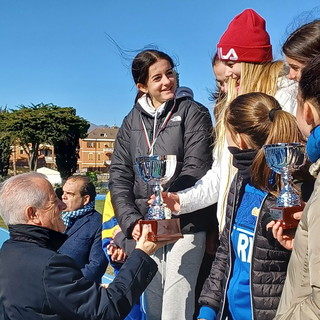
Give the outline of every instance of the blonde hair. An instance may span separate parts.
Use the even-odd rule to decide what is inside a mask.
[[[237,79],[228,78],[228,90],[224,99],[218,103],[219,112],[215,112],[216,119],[215,134],[216,138],[215,142],[215,146],[218,152],[218,156],[220,156],[224,143],[226,130],[225,132],[224,122],[225,114],[229,104],[239,95],[254,92],[261,92],[273,96],[276,94],[278,87],[278,78],[286,74],[286,71],[284,61],[272,61],[274,62],[258,63],[241,62],[241,70],[240,87],[237,91]]]
[[[254,92],[239,96],[230,103],[225,115],[225,124],[226,128],[230,133],[234,140],[237,134],[243,134],[244,138],[252,149],[259,150],[251,166],[251,176],[252,184],[257,188],[268,191],[275,194],[280,190],[280,177],[278,176],[276,180],[276,185],[271,185],[269,178],[272,170],[266,164],[265,158],[262,146],[266,144],[281,143],[298,142],[302,142],[302,136],[298,128],[295,117],[289,113],[282,110],[277,100],[273,97],[263,93]],[[269,112],[273,109],[272,113]]]

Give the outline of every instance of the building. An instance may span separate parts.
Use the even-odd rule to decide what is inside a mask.
[[[78,173],[85,173],[91,171],[101,173],[108,174],[115,141],[119,128],[115,127],[98,126],[88,132],[88,137],[79,141],[80,146],[78,164]],[[29,171],[28,161],[28,157],[23,147],[17,146],[12,146],[12,153],[10,159],[10,167],[13,174]],[[45,167],[56,170],[54,149],[52,145],[40,145],[37,168]]]
[[[27,152],[22,146],[16,145],[11,147],[12,150],[10,158],[10,169],[12,170],[12,174],[27,172],[29,171],[28,158]],[[41,144],[39,147],[38,161],[37,168],[44,167],[51,168],[56,170],[54,149],[52,145],[45,144]]]
[[[89,132],[87,138],[83,139],[80,139],[80,148],[78,164],[78,168],[80,173],[92,171],[103,173],[108,173],[111,162],[111,157],[113,152],[115,140],[119,129],[118,127],[105,127],[99,126]]]

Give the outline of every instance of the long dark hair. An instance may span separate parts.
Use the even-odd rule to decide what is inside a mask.
[[[317,109],[317,110],[320,115],[320,53],[310,61],[307,65],[302,71],[301,76],[299,83],[299,91],[302,101],[311,100]]]
[[[144,85],[146,84],[148,79],[149,73],[149,67],[159,60],[163,59],[168,61],[172,68],[175,66],[173,61],[171,57],[165,53],[161,51],[155,50],[145,50],[137,54],[132,63],[132,67],[131,68],[132,74],[135,84],[140,83]]]
[[[320,53],[320,20],[318,19],[303,25],[293,32],[292,32],[283,45],[282,49],[285,55],[290,58],[295,60],[303,64],[307,64],[311,59]]]

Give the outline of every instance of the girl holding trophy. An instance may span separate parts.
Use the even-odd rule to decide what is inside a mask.
[[[274,318],[279,301],[286,275],[287,266],[291,252],[283,247],[273,236],[271,231],[267,231],[266,225],[272,220],[269,208],[275,204],[276,198],[281,188],[281,183],[278,176],[270,180],[271,169],[267,166],[263,148],[265,144],[301,142],[302,138],[294,116],[282,110],[276,99],[266,94],[257,92],[241,95],[234,99],[226,111],[225,119],[226,133],[229,150],[233,157],[233,164],[239,171],[234,179],[228,195],[225,226],[220,238],[220,242],[210,274],[204,285],[199,301],[201,305],[199,319],[258,319],[270,320]]]
[[[212,162],[212,139],[211,135],[212,125],[210,114],[206,108],[193,100],[188,91],[184,90],[180,97],[177,93],[177,74],[174,69],[173,60],[166,53],[156,50],[144,50],[135,57],[132,64],[132,73],[138,92],[136,104],[124,120],[117,137],[111,164],[109,186],[116,217],[121,229],[127,238],[137,240],[140,235],[139,221],[146,218],[149,206],[147,202],[152,193],[152,186],[148,185],[139,174],[136,164],[138,158],[153,155],[165,156],[170,155],[176,156],[177,161],[175,173],[163,188],[169,191],[177,191],[191,186],[207,172]],[[159,267],[158,272],[144,294],[147,320],[161,319],[192,320],[195,304],[195,288],[201,262],[204,255],[206,235],[206,231],[214,229],[217,224],[213,206],[175,218],[180,220],[182,238],[158,251],[153,256]]]

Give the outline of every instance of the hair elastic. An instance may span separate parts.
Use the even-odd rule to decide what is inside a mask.
[[[274,119],[274,113],[279,110],[283,110],[282,109],[279,105],[279,107],[271,109],[269,112],[269,118],[272,123]]]

